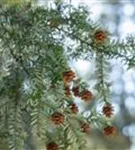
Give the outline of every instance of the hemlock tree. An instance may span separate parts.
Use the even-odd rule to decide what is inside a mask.
[[[13,5],[9,7],[1,7],[0,16],[0,90],[0,135],[1,139],[4,143],[8,143],[8,147],[5,149],[16,150],[34,150],[38,149],[57,150],[81,150],[85,149],[86,142],[84,136],[89,134],[92,128],[96,128],[102,132],[106,136],[116,135],[117,130],[111,122],[111,118],[113,114],[113,109],[111,103],[111,97],[109,75],[109,62],[112,58],[121,59],[123,63],[127,64],[130,69],[135,66],[135,57],[134,48],[135,42],[133,37],[127,37],[124,42],[111,40],[111,37],[108,30],[102,28],[91,20],[87,9],[83,7],[75,8],[72,6],[64,3],[58,4],[57,3],[51,7],[45,8],[28,4],[18,5]],[[68,62],[73,59],[95,60],[95,72],[94,85],[92,86],[84,82],[70,66]],[[87,107],[87,116],[85,111],[79,111],[80,107],[74,102],[77,96]],[[102,102],[104,105],[101,112],[97,112],[95,107]]]

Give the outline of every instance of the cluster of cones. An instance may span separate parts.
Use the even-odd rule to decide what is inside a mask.
[[[72,87],[74,88],[70,89],[70,82],[74,80],[75,76],[75,73],[71,70],[69,71],[63,72],[62,77],[63,77],[63,81],[65,86],[64,91],[65,89],[65,94],[68,98],[71,94],[71,91],[75,97],[79,97],[86,102],[88,102],[92,100],[93,96],[92,92],[87,90],[84,90],[80,92],[79,87]],[[65,118],[65,117],[62,113],[58,112],[54,112],[51,116],[51,122],[52,120],[53,124],[58,125],[64,124]],[[112,116],[113,112],[113,107],[111,106],[112,105],[108,103],[103,106],[102,111],[105,116],[109,118],[110,117]],[[107,125],[107,126],[104,127],[103,130],[104,135],[109,136],[114,135],[118,132],[115,131],[117,131],[115,127]],[[90,132],[90,128],[91,129],[89,124],[85,122],[84,122],[80,124],[80,128],[81,132],[88,134]],[[47,149],[48,150],[58,150],[59,148],[58,144],[54,143],[55,142],[51,142],[46,145]],[[69,106],[69,110],[70,109],[72,113],[77,114],[78,112],[78,108],[75,103],[71,103]]]
[[[111,104],[109,103],[108,103],[104,105],[102,109],[103,114],[107,117],[110,118],[113,114],[113,108]],[[116,135],[117,131],[116,127],[112,126],[108,126],[108,125],[103,129],[104,135],[110,136],[115,135]]]
[[[62,113],[56,112],[51,115],[51,121],[54,123],[52,124],[59,125],[64,124],[65,118],[65,117]],[[89,124],[85,122],[86,123],[81,123],[80,126],[80,131],[87,134],[90,132],[90,125]],[[46,145],[47,150],[59,150],[59,145],[58,144],[54,142],[51,142]],[[71,105],[72,109],[76,112],[74,113],[78,112],[78,107],[77,109],[75,105]]]
[[[75,73],[74,72],[70,70],[70,71],[63,72],[62,75],[63,81],[65,86],[64,91],[65,89],[65,94],[68,98],[71,94],[72,91],[74,95],[74,96],[78,96],[79,97],[83,100],[86,101],[90,101],[92,98],[92,93],[90,92],[91,91],[85,90],[81,92],[80,92],[78,87],[73,87],[75,88],[70,89],[70,82],[74,80],[75,76]],[[59,112],[54,112],[51,116],[51,122],[52,120],[53,124],[58,125],[64,124],[65,118],[64,114],[63,114]],[[90,129],[90,125],[89,124],[85,122],[86,123],[82,122],[84,123],[80,123],[80,131],[84,133],[89,133]],[[51,142],[46,145],[47,150],[58,150],[59,148],[58,144],[54,143],[56,142]],[[72,113],[77,114],[79,110],[78,109],[78,108],[75,103],[70,103],[69,106],[68,106]]]
[[[63,80],[65,87],[64,91],[65,89],[65,94],[67,97],[71,95],[71,93],[72,91],[75,97],[79,97],[83,100],[87,102],[88,101],[92,100],[93,96],[92,92],[88,90],[86,90],[86,89],[80,92],[79,87],[73,87],[71,90],[69,86],[71,81],[73,81],[75,77],[76,77],[74,72],[71,70],[67,71],[62,73]]]
[[[81,91],[80,90],[78,86],[71,88],[70,87],[70,82],[74,80],[76,76],[75,77],[75,72],[74,72],[71,70],[64,72],[62,74],[63,81],[65,86],[64,91],[65,89],[65,94],[67,97],[71,96],[71,94],[72,92],[75,97],[80,97],[83,101],[88,102],[92,100],[93,96],[92,92],[86,89],[85,89]],[[77,114],[78,112],[78,106],[77,108],[76,104],[72,103],[69,105],[69,107],[72,112],[72,113]]]
[[[54,112],[51,116],[51,120],[55,125],[59,125],[64,124],[65,118],[65,117],[62,113],[56,112]],[[82,132],[84,133],[88,133],[90,131],[90,127],[89,124],[85,123],[81,123],[80,127]]]
[[[63,72],[62,77],[63,77],[63,81],[65,86],[65,92],[66,96],[69,96],[69,93],[73,92],[74,96],[80,97],[80,98],[86,102],[88,101],[88,102],[92,100],[93,96],[92,92],[87,90],[79,91],[79,87],[74,87],[71,89],[69,88],[70,82],[74,80],[75,76],[75,73],[71,70],[69,71]],[[56,113],[52,114],[51,119],[53,122],[53,123],[57,125],[62,124],[64,123],[64,119],[65,119],[64,115],[58,112],[54,112]],[[113,112],[113,108],[110,103],[106,103],[103,107],[102,110],[103,114],[107,117],[108,117],[108,118],[112,116]],[[75,103],[71,103],[70,105],[69,103],[69,109],[70,109],[72,113],[77,114],[79,110],[78,109],[78,108]],[[88,133],[88,129],[90,129],[88,124],[84,123],[86,124],[81,125],[82,132]],[[110,134],[113,132],[109,132]],[[109,135],[108,133],[105,135]],[[106,133],[105,131],[104,133]],[[105,130],[106,132],[106,129]]]
[[[79,89],[79,87],[72,87],[74,88],[70,89],[70,82],[74,80],[75,76],[75,73],[71,70],[69,71],[65,72],[64,71],[62,75],[64,84],[65,86],[64,91],[65,89],[65,94],[66,96],[70,96],[72,92],[75,97],[79,97],[86,102],[88,102],[93,99],[93,94],[90,92],[92,91],[84,90],[80,92]],[[54,112],[51,116],[51,122],[52,120],[53,124],[58,125],[64,124],[65,118],[65,117],[62,113],[58,112]],[[102,111],[105,116],[109,118],[110,117],[112,116],[113,112],[113,106],[112,108],[111,104],[108,103],[103,106]],[[110,126],[108,125],[104,127],[103,130],[104,135],[108,136],[115,135],[117,132],[116,128],[114,126]],[[81,132],[88,134],[90,131],[90,125],[87,123],[85,122],[80,124],[80,128]],[[53,142],[51,142],[46,145],[47,149],[48,150],[58,150],[59,148],[58,144]],[[71,103],[69,106],[69,110],[70,109],[72,113],[77,114],[78,112],[78,108],[75,103]]]
[[[62,113],[56,112],[51,115],[51,121],[54,123],[52,124],[59,125],[64,124],[65,118],[65,117]],[[87,123],[82,123],[81,122],[80,127],[81,132],[88,134],[90,131],[90,125]]]

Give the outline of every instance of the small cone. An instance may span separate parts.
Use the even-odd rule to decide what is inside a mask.
[[[71,71],[67,71],[62,73],[63,81],[65,84],[66,85],[68,85],[75,77],[75,73],[74,72],[70,70]]]
[[[104,135],[108,136],[115,135],[116,135],[117,131],[116,127],[112,126],[106,126],[103,131]]]
[[[75,114],[79,113],[78,112],[78,108],[74,103],[69,106],[69,107],[71,111]]]
[[[71,94],[70,89],[67,85],[64,89],[65,90],[65,94],[68,98]]]
[[[80,96],[79,91],[79,87],[73,87],[72,91],[75,97],[76,96],[77,97],[78,96],[79,97]]]
[[[59,113],[60,112],[56,112],[52,114],[51,117],[52,122],[56,125],[59,125],[64,123],[64,119],[65,119],[63,114]]]
[[[49,143],[46,145],[47,150],[58,150],[59,149],[57,144],[53,142]]]
[[[107,32],[106,31],[98,30],[94,33],[94,40],[96,43],[100,43],[100,44],[104,42],[107,37]]]
[[[83,133],[87,133],[87,135],[90,131],[90,125],[87,123],[85,123],[81,125],[81,130]]]
[[[102,109],[104,115],[107,117],[111,117],[113,113],[113,109],[111,105],[112,104],[107,104],[103,107],[103,111]]]
[[[92,100],[93,96],[93,95],[90,91],[86,90],[85,90],[81,92],[80,95],[81,99],[87,102],[88,101]]]

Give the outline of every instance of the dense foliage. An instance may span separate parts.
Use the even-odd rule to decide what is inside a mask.
[[[116,129],[111,123],[111,117],[113,114],[113,109],[110,101],[111,99],[109,75],[109,60],[113,58],[120,58],[130,68],[134,66],[135,62],[134,44],[135,42],[133,37],[127,37],[126,41],[111,40],[111,36],[107,30],[101,27],[90,19],[89,11],[83,7],[75,8],[71,5],[63,4],[45,8],[37,6],[33,6],[29,4],[23,5],[13,5],[9,7],[1,7],[0,14],[0,123],[0,138],[4,141],[8,142],[8,146],[10,150],[39,149],[45,147],[49,150],[66,149],[81,150],[85,149],[85,142],[84,135],[89,133],[89,132],[93,127],[100,130],[107,136],[116,134]],[[68,62],[73,59],[95,60],[96,67],[94,81],[95,79],[95,84],[91,87],[86,83],[75,73],[74,69],[70,67]],[[79,107],[74,100],[77,97],[87,105],[87,111],[79,111]],[[100,102],[104,103],[103,112],[96,112],[96,107]]]

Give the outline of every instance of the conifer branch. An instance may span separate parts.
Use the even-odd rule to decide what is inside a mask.
[[[21,67],[23,67],[23,68],[27,75],[31,75],[30,74],[23,64],[23,63],[22,59],[18,58],[14,53],[12,48],[11,48],[9,44],[11,43],[5,38],[4,40],[6,40],[6,43],[5,44],[8,48],[9,49],[12,56],[17,63],[20,63]],[[1,24],[3,28],[5,31],[4,33],[7,33],[5,32],[9,33],[8,32],[3,24]],[[18,46],[21,41],[20,39],[18,43]],[[15,46],[14,49],[16,48]],[[1,38],[2,38],[2,37],[1,36]],[[11,36],[11,38],[12,38],[12,37]]]
[[[40,141],[46,144],[47,150],[53,147],[56,149],[64,144],[63,149],[70,144],[73,149],[83,149],[84,145],[83,140],[83,136],[89,129],[89,125],[96,123],[98,124],[100,129],[103,131],[100,125],[106,125],[107,123],[106,119],[96,112],[94,113],[89,108],[89,116],[84,118],[85,114],[78,111],[79,107],[75,106],[74,97],[78,97],[88,106],[94,107],[95,104],[94,99],[101,99],[107,104],[109,100],[109,90],[107,74],[108,72],[108,64],[107,60],[111,58],[120,58],[126,62],[129,66],[134,66],[135,62],[135,55],[133,51],[134,45],[134,41],[128,43],[124,43],[117,41],[112,43],[109,39],[105,44],[104,39],[99,43],[93,40],[93,31],[99,27],[91,22],[89,24],[86,20],[89,14],[80,8],[71,10],[68,15],[62,15],[64,7],[62,4],[60,9],[52,9],[37,7],[29,10],[25,7],[21,7],[17,10],[16,7],[6,8],[0,16],[3,20],[0,24],[0,43],[8,52],[0,57],[10,59],[9,56],[16,62],[12,63],[10,69],[10,74],[5,77],[1,76],[4,83],[6,93],[1,94],[2,99],[4,99],[6,94],[10,101],[3,104],[8,106],[9,111],[5,111],[6,114],[3,113],[2,125],[7,123],[8,130],[6,131],[9,133],[8,140],[11,149],[15,149],[20,150],[24,148],[24,144],[28,138],[20,136],[22,132],[27,132],[27,137],[37,137],[36,142]],[[68,64],[66,55],[64,51],[65,46],[66,47],[71,50],[71,57],[76,54],[78,58],[85,55],[91,54],[91,56],[96,57],[96,70],[95,75],[97,82],[94,88],[99,92],[100,97],[93,96],[93,92],[87,90],[87,86],[80,82],[77,78],[76,73],[71,70]],[[72,46],[64,43],[68,38],[75,44],[77,43],[75,51],[72,50]],[[28,76],[22,76],[21,69],[17,69],[13,66],[17,64]],[[110,115],[111,113],[111,107],[108,106]],[[50,139],[55,141],[48,144]],[[23,54],[20,59],[20,51]],[[126,55],[128,50],[130,54]],[[0,105],[0,109],[4,105]],[[31,129],[29,131],[29,125]]]
[[[109,43],[107,44],[109,45],[102,47],[104,48],[100,49],[101,50],[97,52],[100,53],[102,53],[106,55],[104,56],[111,57],[122,58],[124,60],[128,63],[130,64],[130,63],[134,58],[135,60],[135,56],[132,56],[132,58],[130,58],[125,54],[127,53],[123,54],[119,52],[118,53],[118,49],[120,49],[122,47],[126,48],[127,47],[126,51],[127,50],[128,52],[128,48],[126,43],[124,44],[125,43],[114,44],[116,43],[112,44],[111,42]],[[91,49],[87,50],[90,51],[92,53],[96,53],[97,49],[98,48],[93,46],[93,42],[90,42],[92,43],[85,41],[87,40],[84,40],[73,33],[70,33],[65,30],[61,28],[57,28],[58,30],[63,32],[72,39],[74,40],[75,38],[77,41],[81,41],[79,42],[86,45]],[[83,53],[82,54],[83,56]]]
[[[96,62],[96,69],[97,69],[95,73],[97,80],[97,85],[96,83],[95,87],[98,91],[100,94],[100,91],[103,98],[103,100],[106,104],[107,103],[109,99],[107,98],[109,98],[108,91],[109,93],[109,88],[107,83],[109,82],[107,81],[105,81],[105,79],[107,75],[107,68],[105,67],[109,67],[104,65],[108,65],[103,55],[103,53],[98,53],[97,51]]]

